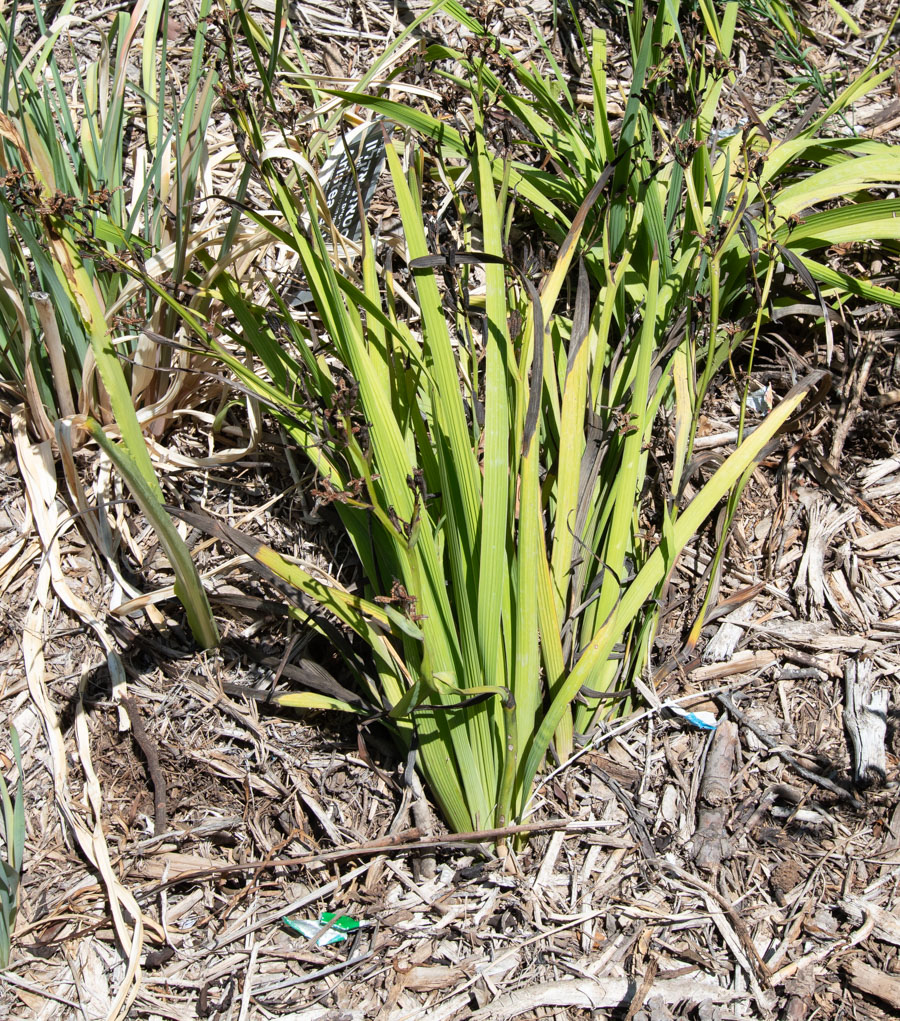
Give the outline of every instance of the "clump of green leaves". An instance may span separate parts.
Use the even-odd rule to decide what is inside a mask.
[[[143,436],[150,421],[157,427],[186,397],[187,364],[141,336],[135,327],[143,324],[167,336],[175,319],[160,293],[164,277],[171,288],[182,286],[195,248],[208,242],[204,231],[194,232],[195,200],[201,196],[205,138],[216,76],[207,72],[205,41],[210,0],[204,0],[183,96],[178,98],[166,57],[168,3],[157,0],[130,13],[118,12],[100,42],[96,61],[74,60],[74,83],[65,81],[56,57],[60,29],[50,31],[35,8],[43,43],[24,54],[17,40],[17,3],[0,20],[0,47],[4,56],[0,78],[0,376],[21,397],[32,433],[41,440],[54,440],[58,420],[94,415],[121,435],[120,453],[136,471],[142,488],[152,497],[151,515],[157,528],[164,527],[163,495]],[[193,593],[187,606],[196,639],[207,648],[218,643],[215,623],[195,570],[185,554],[176,569],[178,594]],[[136,116],[132,103],[136,95],[146,132],[147,148],[127,152],[126,133]],[[128,80],[131,58],[143,28],[140,84]]]
[[[252,552],[264,566],[311,596],[367,643],[374,667],[357,670],[360,686],[412,752],[454,829],[478,828],[528,818],[533,783],[549,751],[564,759],[604,713],[610,688],[627,688],[645,666],[658,618],[658,597],[678,555],[724,498],[731,512],[761,453],[823,380],[821,373],[801,381],[710,475],[692,461],[693,437],[709,382],[741,342],[755,342],[773,304],[787,299],[788,283],[822,308],[856,294],[900,304],[896,293],[833,270],[816,255],[839,241],[897,239],[896,201],[878,198],[873,184],[898,180],[888,148],[854,139],[817,137],[830,116],[887,74],[875,67],[793,140],[777,139],[756,114],[747,130],[719,138],[716,117],[727,84],[738,5],[700,2],[700,36],[687,45],[677,3],[661,5],[651,17],[636,3],[630,17],[633,78],[616,138],[608,109],[605,36],[598,30],[584,47],[593,90],[585,110],[546,45],[547,76],[521,63],[452,0],[438,5],[470,31],[475,41],[466,53],[434,45],[424,55],[458,90],[460,122],[364,91],[334,95],[370,109],[398,127],[386,148],[393,198],[402,221],[408,281],[363,233],[359,274],[336,268],[338,245],[327,243],[318,223],[328,216],[307,159],[299,155],[285,174],[265,112],[249,104],[235,113],[278,215],[248,214],[282,248],[294,252],[315,306],[315,318],[294,318],[273,289],[280,322],[262,316],[225,272],[212,284],[242,326],[232,337],[260,359],[262,376],[193,323],[204,344],[270,407],[319,472],[322,499],[333,503],[361,561],[367,591],[357,596],[258,545]],[[457,248],[436,251],[436,227],[422,216],[439,185],[461,233]],[[550,257],[539,274],[516,255],[516,237],[526,231]],[[662,466],[651,456],[663,418],[671,427],[671,460]],[[321,695],[283,695],[283,704],[321,705]],[[276,66],[257,49],[258,74],[270,82]],[[658,511],[647,517],[647,479],[653,480]],[[686,102],[660,116],[676,87]],[[293,139],[277,148],[282,159],[299,147]],[[484,286],[471,293],[476,264]]]

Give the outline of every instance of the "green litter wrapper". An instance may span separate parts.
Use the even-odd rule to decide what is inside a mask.
[[[360,924],[357,920],[349,916],[344,915],[337,917],[334,912],[322,912],[317,921],[309,919],[294,919],[288,916],[282,917],[282,923],[291,931],[308,939],[315,937],[317,933],[321,933],[316,940],[316,945],[322,947],[345,941],[348,935],[358,929]],[[325,932],[320,932],[325,926],[329,927]]]

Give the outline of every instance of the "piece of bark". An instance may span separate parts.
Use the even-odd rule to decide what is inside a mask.
[[[634,1021],[674,1021],[674,1015],[669,1009],[663,998],[657,995],[649,997],[646,1007],[638,1012],[635,1016]],[[698,1007],[698,1010],[702,1008],[703,1004]]]
[[[860,786],[866,786],[874,782],[884,783],[886,776],[886,754],[885,745],[889,691],[885,688],[873,692],[872,661],[849,659],[844,663],[844,684],[845,704],[843,719],[852,755],[854,780]]]
[[[514,992],[501,994],[488,1005],[470,1016],[470,1021],[504,1021],[540,1007],[577,1007],[589,1010],[617,1007],[634,994],[637,986],[628,978],[593,978],[586,975],[580,978],[528,986]],[[651,996],[659,996],[666,1003],[730,1002],[749,998],[749,994],[722,988],[712,976],[696,975],[690,977],[655,981]]]
[[[796,975],[785,980],[784,991],[787,997],[784,1010],[784,1021],[804,1021],[815,1003],[813,997],[816,987],[815,968],[808,968],[802,970]]]
[[[725,823],[731,798],[731,782],[736,760],[738,730],[735,724],[727,720],[719,724],[709,750],[698,794],[698,804],[697,825],[691,845],[691,853],[698,867],[711,870],[733,854],[732,844],[725,830]]]
[[[397,969],[402,978],[404,988],[420,992],[427,992],[454,987],[464,981],[469,977],[464,969],[458,966],[426,965],[411,966],[408,970]]]
[[[876,939],[900,947],[900,918],[895,914],[861,897],[853,895],[849,895],[839,901],[839,906],[848,919],[855,925],[861,924],[867,915],[873,919],[874,923],[873,934]]]
[[[853,546],[859,551],[870,552],[890,544],[900,541],[900,526],[895,526],[884,529],[858,537],[852,539]]]
[[[701,657],[704,663],[718,663],[731,659],[739,643],[747,631],[747,624],[753,617],[756,611],[756,601],[751,599],[734,610],[723,619],[716,633],[707,645]]]
[[[814,620],[819,619],[824,602],[824,559],[827,540],[821,521],[825,502],[823,497],[808,497],[802,501],[806,505],[808,526],[806,543],[794,583],[792,587],[799,604],[806,611],[805,615]]]
[[[848,960],[841,963],[841,969],[851,986],[869,995],[876,997],[896,1009],[900,1011],[900,976],[892,975],[866,964],[859,960]]]
[[[799,498],[806,508],[808,524],[806,546],[799,565],[793,589],[799,604],[806,612],[805,616],[811,620],[820,620],[823,614],[826,590],[825,569],[825,555],[832,537],[859,513],[857,508],[853,507],[842,510],[817,491],[813,492],[806,491]]]
[[[779,657],[771,650],[764,649],[760,650],[740,650],[731,658],[722,662],[709,663],[691,670],[689,675],[692,682],[699,684],[706,682],[766,668],[776,662]]]
[[[654,958],[649,962],[639,985],[633,997],[623,1021],[634,1021],[635,1017],[641,1009],[652,987],[658,971],[658,959]]]

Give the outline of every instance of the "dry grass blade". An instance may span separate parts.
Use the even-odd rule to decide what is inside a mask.
[[[90,743],[82,703],[76,718],[76,739],[79,758],[86,777],[91,821],[84,820],[72,801],[67,754],[57,715],[47,689],[43,650],[45,618],[52,590],[76,612],[81,609],[90,625],[102,628],[88,607],[67,588],[59,563],[59,521],[56,507],[54,474],[47,460],[48,446],[42,444],[43,458],[27,441],[24,418],[18,414],[14,419],[17,449],[36,524],[44,542],[44,555],[22,639],[26,675],[32,700],[41,717],[49,750],[55,802],[59,811],[83,852],[99,872],[105,886],[113,922],[126,958],[124,975],[110,1007],[109,1018],[114,1021],[125,1018],[138,991],[140,980],[140,955],[143,949],[144,925],[143,917],[132,895],[115,876],[102,826],[103,811],[100,787],[91,763]],[[107,638],[111,672],[124,680],[121,664],[114,670],[117,657],[111,640]]]

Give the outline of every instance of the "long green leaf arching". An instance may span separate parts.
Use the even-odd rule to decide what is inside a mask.
[[[144,514],[151,523],[169,559],[175,574],[175,593],[185,609],[192,632],[197,642],[204,648],[212,648],[218,645],[219,637],[209,602],[190,553],[154,490],[148,485],[128,450],[113,443],[106,435],[102,427],[90,417],[83,422],[84,427],[109,458],[125,481]]]

